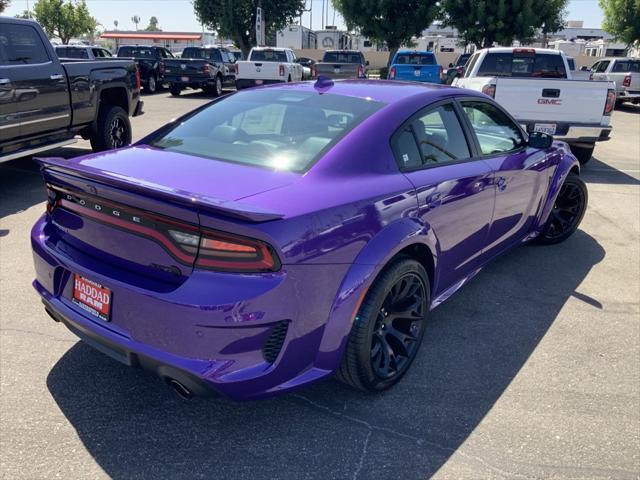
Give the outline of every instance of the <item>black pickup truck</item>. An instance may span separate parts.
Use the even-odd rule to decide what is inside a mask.
[[[155,46],[120,46],[117,53],[117,57],[122,58],[130,58],[135,61],[139,68],[142,85],[146,92],[152,94],[162,87],[166,81],[164,77],[165,75],[165,63],[167,59],[173,59],[174,56],[167,48]]]
[[[132,61],[114,60],[60,62],[53,48],[40,26],[35,21],[0,17],[0,162],[33,154],[75,142],[76,134],[90,140],[94,151],[120,147],[131,142],[131,129],[129,117],[142,114],[143,103],[140,99],[140,81],[136,66]]]
[[[165,60],[165,81],[169,83],[170,91],[172,95],[176,96],[180,95],[181,90],[185,88],[200,89],[216,97],[221,95],[223,86],[233,86],[235,82],[235,57],[227,48],[209,47],[188,47],[183,50],[181,59]]]

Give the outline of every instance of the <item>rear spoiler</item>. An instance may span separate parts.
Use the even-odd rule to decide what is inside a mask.
[[[66,159],[59,157],[49,157],[45,158],[33,157],[34,161],[41,166],[41,172],[55,172],[79,178],[83,178],[96,181],[109,186],[121,188],[133,192],[172,202],[172,203],[193,208],[215,214],[257,223],[283,218],[284,214],[265,210],[249,204],[235,201],[229,201],[172,189],[166,186],[148,182],[138,179],[119,175],[115,173],[96,169],[78,169],[70,168]]]

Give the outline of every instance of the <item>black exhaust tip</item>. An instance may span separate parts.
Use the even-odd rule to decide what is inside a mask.
[[[181,383],[175,379],[168,379],[167,382],[174,392],[181,398],[187,400],[193,398],[193,393],[185,386]]]

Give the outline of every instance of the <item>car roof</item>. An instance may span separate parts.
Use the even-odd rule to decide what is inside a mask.
[[[477,52],[487,51],[489,53],[510,53],[516,50],[532,50],[536,53],[550,54],[555,55],[561,55],[562,51],[553,49],[538,48],[520,47],[491,47],[493,48],[482,49]]]
[[[323,86],[316,88],[316,82],[311,81],[288,84],[275,84],[257,88],[287,90],[328,93],[359,98],[363,98],[389,104],[405,100],[412,97],[431,93],[434,99],[453,94],[479,95],[478,93],[446,85],[412,82],[360,79],[333,80],[333,85]]]

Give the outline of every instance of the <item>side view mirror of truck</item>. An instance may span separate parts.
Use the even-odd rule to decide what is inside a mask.
[[[454,66],[454,64],[450,62],[448,65],[448,68],[453,68]]]
[[[590,69],[586,66],[582,66],[580,69],[581,71],[586,72],[590,71]]]

